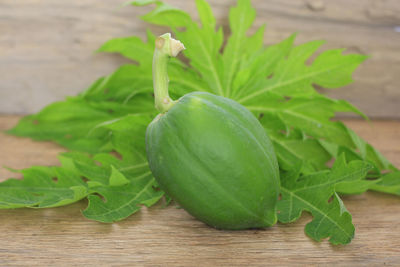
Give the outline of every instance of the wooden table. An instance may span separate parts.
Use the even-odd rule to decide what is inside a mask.
[[[87,204],[85,200],[73,205],[58,208],[37,210],[30,209],[0,210],[0,266],[16,265],[25,266],[39,265],[44,266],[76,265],[179,266],[222,266],[311,265],[354,265],[358,266],[371,265],[400,265],[400,197],[370,192],[362,195],[343,197],[348,210],[353,214],[353,221],[356,227],[356,236],[352,243],[346,246],[332,246],[326,240],[321,243],[314,242],[304,234],[304,225],[312,218],[305,213],[298,222],[286,225],[278,224],[266,230],[222,231],[213,229],[194,219],[183,210],[173,205],[165,208],[161,205],[146,209],[118,223],[104,224],[85,219],[80,212]],[[47,142],[39,143],[28,140],[0,134],[0,164],[17,168],[27,167],[31,165],[57,165],[56,154],[64,149]],[[372,124],[354,120],[345,123],[383,152],[396,166],[400,166],[400,122],[392,121],[377,121]],[[15,116],[0,116],[0,131],[15,125],[19,117]],[[3,168],[0,172],[0,181],[13,175]]]

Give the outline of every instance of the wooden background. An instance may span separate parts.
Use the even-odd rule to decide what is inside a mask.
[[[109,73],[125,60],[117,56],[92,53],[109,38],[133,35],[144,37],[145,29],[149,26],[139,20],[139,16],[151,8],[118,7],[124,0],[77,0],[65,1],[43,0],[0,0],[0,113],[17,113],[21,114],[34,112],[51,102],[62,99],[67,95],[75,94],[87,87],[98,77]],[[400,0],[252,0],[258,12],[256,27],[266,22],[268,26],[264,43],[273,43],[283,39],[293,32],[299,32],[297,43],[318,39],[324,39],[328,42],[323,48],[332,48],[345,47],[352,52],[368,54],[372,57],[356,71],[354,84],[330,94],[350,101],[374,118],[400,118]],[[220,24],[226,25],[229,6],[234,5],[235,0],[209,0]],[[180,7],[197,17],[194,1],[164,0],[168,3]],[[164,29],[156,27],[150,27],[157,33],[164,33]]]

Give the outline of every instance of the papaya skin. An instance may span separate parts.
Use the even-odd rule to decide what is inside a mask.
[[[207,224],[215,228],[233,230],[269,227],[277,222],[276,208],[279,192],[279,169],[273,147],[265,131],[255,116],[243,106],[236,102],[227,98],[203,92],[194,92],[185,95],[176,101],[170,100],[167,107],[158,108],[161,112],[149,125],[146,132],[146,149],[149,166],[155,178],[162,189],[190,214]],[[157,94],[169,97],[167,92]],[[163,102],[156,99],[156,105]],[[163,35],[167,41],[170,36]],[[162,85],[163,91],[168,86]],[[159,81],[154,81],[155,87]]]

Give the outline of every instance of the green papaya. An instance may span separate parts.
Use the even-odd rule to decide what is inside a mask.
[[[202,92],[195,92],[184,95],[177,101],[172,101],[169,97],[167,92],[159,93],[159,88],[167,85],[160,85],[159,79],[160,75],[155,75],[155,89],[156,105],[161,112],[149,125],[146,132],[146,147],[148,162],[151,170],[160,187],[190,214],[209,225],[221,229],[241,229],[267,227],[277,223],[276,208],[279,191],[279,171],[276,157],[271,143],[263,128],[255,116],[239,103],[224,97]],[[165,54],[171,56],[171,47],[174,45],[164,42],[174,40],[168,35],[162,35],[164,41],[157,39],[163,46],[156,47],[155,58],[153,65],[153,73],[159,74],[161,67],[157,65],[160,56]],[[162,51],[167,52],[156,55]],[[163,71],[167,66],[162,66]],[[160,106],[167,105],[164,109]],[[161,99],[157,99],[161,94]]]

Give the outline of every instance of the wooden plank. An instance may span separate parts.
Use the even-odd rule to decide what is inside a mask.
[[[0,1],[0,78],[2,82],[0,92],[0,113],[32,113],[52,102],[77,93],[88,87],[95,79],[110,72],[125,61],[118,56],[92,53],[104,42],[113,37],[135,35],[144,37],[147,25],[139,20],[139,15],[148,12],[151,7],[139,8],[128,7],[118,8],[120,1],[110,0],[99,1],[91,0],[55,1],[49,0],[27,0],[23,1]],[[334,1],[320,0],[271,0],[267,1],[253,0],[258,15],[255,25],[269,24],[264,41],[269,44],[279,41],[294,32],[299,32],[297,44],[315,39],[323,39],[328,42],[323,48],[349,48],[350,52],[364,53],[372,56],[355,74],[355,83],[340,90],[329,92],[332,96],[349,100],[374,118],[399,118],[400,84],[398,77],[400,70],[400,0],[366,0],[354,1],[338,0]],[[229,6],[236,4],[234,0],[209,0],[219,23],[226,26]],[[197,17],[194,1],[165,0],[165,2],[182,8]],[[165,29],[158,27],[150,27],[157,33],[163,33]]]
[[[326,240],[320,243],[310,240],[304,233],[304,226],[312,218],[305,213],[298,222],[286,225],[278,224],[265,230],[221,231],[213,229],[194,219],[183,210],[173,205],[165,208],[160,204],[148,209],[144,208],[138,213],[118,223],[104,224],[84,219],[80,212],[87,204],[85,200],[70,206],[42,210],[36,209],[0,210],[0,266],[18,265],[23,266],[67,265],[72,266],[92,265],[185,266],[241,266],[316,265],[397,266],[400,260],[400,197],[370,192],[362,195],[344,197],[344,201],[353,218],[356,229],[356,237],[349,246],[332,246]],[[52,165],[56,163],[55,154],[62,149],[55,145],[45,142],[40,143],[0,133],[0,164],[17,168],[21,168],[36,164]],[[345,123],[382,151],[396,166],[400,166],[400,121],[376,121],[371,124],[362,121],[350,120]],[[17,122],[19,116],[0,116],[0,131],[9,128]],[[12,174],[3,169],[0,173],[0,181]]]

